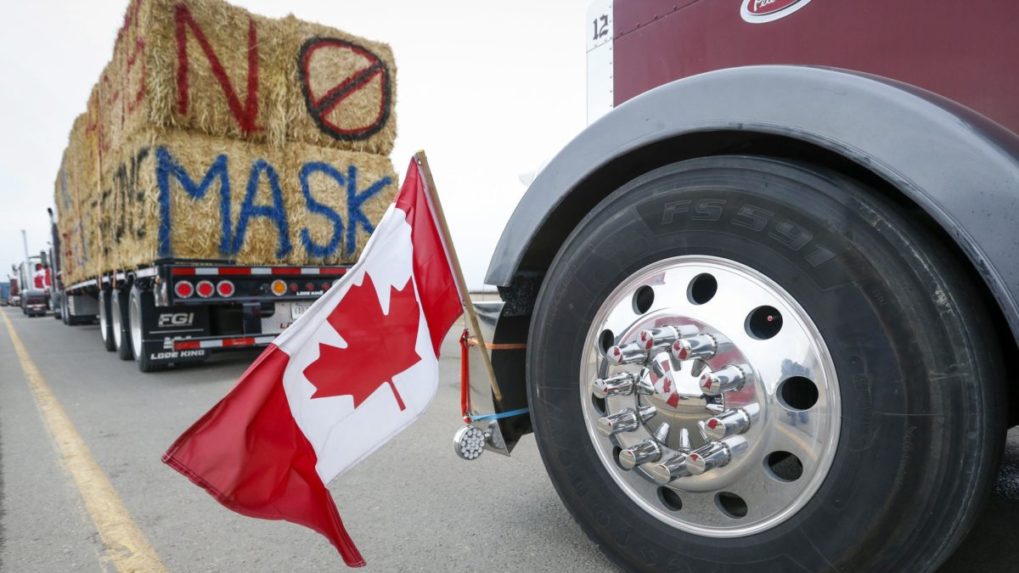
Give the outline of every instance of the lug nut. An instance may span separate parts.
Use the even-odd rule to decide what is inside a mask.
[[[726,411],[708,420],[705,425],[706,427],[705,431],[709,439],[718,441],[731,436],[744,433],[749,429],[751,422],[750,416],[742,409],[735,409]]]
[[[671,430],[670,424],[664,421],[654,433],[654,437],[658,442],[663,444],[667,443],[667,440]]]
[[[718,396],[725,392],[740,390],[745,382],[746,376],[742,368],[735,365],[729,365],[717,371],[703,373],[699,380],[699,384],[703,393],[710,396]]]
[[[722,404],[713,403],[709,403],[705,405],[705,409],[706,409],[716,415],[722,413],[726,411]]]
[[[643,466],[646,470],[649,476],[659,485],[665,485],[678,478],[683,477],[687,477],[693,475],[688,466],[688,458],[687,454],[681,453],[664,461]]]
[[[617,433],[634,431],[639,428],[640,424],[637,413],[631,409],[627,409],[601,418],[597,421],[597,427],[600,433],[607,437]]]
[[[700,475],[713,469],[727,465],[731,459],[731,452],[728,445],[719,441],[713,441],[690,453],[686,464],[693,475]]]
[[[681,428],[679,436],[679,451],[686,453],[690,452],[692,448],[689,429],[685,428]]]
[[[592,393],[595,397],[603,399],[612,396],[628,395],[633,393],[636,385],[637,376],[629,372],[619,374],[602,379],[596,379],[592,384]]]
[[[636,392],[639,394],[648,396],[656,394],[655,388],[650,376],[650,371],[646,368],[641,370],[636,383]]]
[[[672,356],[678,360],[683,360],[698,359],[705,360],[712,357],[717,353],[718,345],[714,337],[708,334],[697,334],[697,335],[676,340],[671,345],[670,349]]]
[[[641,422],[645,423],[655,416],[657,413],[657,409],[651,405],[639,408],[638,414]]]
[[[631,470],[638,465],[650,462],[656,462],[661,456],[661,449],[656,441],[648,439],[635,446],[621,450],[618,456],[619,463],[624,469]]]
[[[692,325],[680,325],[676,326],[669,325],[661,327],[641,331],[639,338],[640,345],[648,351],[655,347],[667,347],[679,339],[686,336],[695,336],[698,332],[698,328]]]
[[[659,352],[651,358],[650,363],[651,370],[656,376],[661,377],[668,375],[672,370],[672,363],[669,355],[663,352]]]
[[[609,361],[618,365],[635,364],[641,364],[647,361],[648,355],[646,349],[639,343],[634,342],[622,346],[616,345],[608,349],[607,353],[607,357]]]

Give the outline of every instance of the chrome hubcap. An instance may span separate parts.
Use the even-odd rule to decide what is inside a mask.
[[[108,319],[106,309],[105,295],[101,293],[100,295],[99,314],[99,321],[101,338],[105,343],[109,335],[108,326]]]
[[[840,399],[836,375],[827,347],[810,318],[784,289],[752,268],[730,260],[704,256],[684,256],[661,261],[635,273],[613,291],[600,308],[587,335],[581,370],[580,396],[588,432],[598,454],[613,479],[634,502],[660,520],[680,530],[711,537],[738,537],[770,529],[793,515],[809,501],[826,476],[835,453],[840,425]]]
[[[140,307],[140,295],[136,291],[132,291],[129,307],[129,325],[131,337],[132,347],[136,359],[140,360],[142,347],[142,330],[140,316],[141,316]]]
[[[121,319],[121,315],[118,297],[111,297],[111,321],[114,344],[115,347],[119,349],[122,344]]]

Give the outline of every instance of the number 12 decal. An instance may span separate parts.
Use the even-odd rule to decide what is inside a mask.
[[[603,14],[593,20],[593,27],[594,29],[593,40],[597,40],[607,35],[608,33],[608,15]]]

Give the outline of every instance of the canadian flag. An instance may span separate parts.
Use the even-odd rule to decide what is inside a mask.
[[[348,534],[325,485],[385,443],[419,416],[434,397],[438,384],[438,357],[441,340],[464,310],[449,254],[440,235],[420,165],[413,159],[400,192],[373,234],[355,266],[272,343],[246,371],[231,392],[176,440],[162,460],[203,488],[225,506],[244,515],[268,519],[282,519],[310,527],[329,538],[350,567],[366,564]]]

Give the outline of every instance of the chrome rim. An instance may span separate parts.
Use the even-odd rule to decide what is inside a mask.
[[[109,336],[108,325],[109,320],[107,314],[106,294],[101,292],[100,294],[99,315],[100,332],[102,340],[105,344]]]
[[[121,319],[121,315],[118,296],[111,296],[111,317],[112,333],[115,347],[119,349],[122,344]]]
[[[129,325],[132,345],[132,349],[137,360],[141,359],[142,339],[142,331],[140,317],[140,295],[138,291],[132,290],[129,303]]]
[[[705,256],[683,256],[657,262],[630,276],[606,298],[588,331],[580,371],[580,397],[588,434],[606,470],[631,500],[664,523],[684,531],[708,537],[740,537],[767,530],[790,518],[810,500],[828,473],[835,453],[840,429],[840,397],[835,370],[826,345],[809,316],[782,287],[754,269],[731,260]]]

